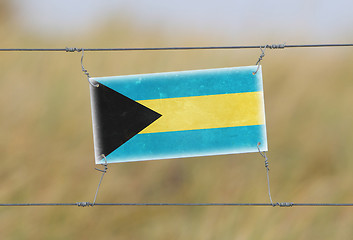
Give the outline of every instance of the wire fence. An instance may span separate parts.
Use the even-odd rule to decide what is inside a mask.
[[[353,43],[335,44],[337,43],[333,44],[281,44],[259,45],[237,46],[206,46],[184,47],[148,47],[126,48],[72,48],[68,47],[64,48],[0,48],[0,51],[5,52],[70,52],[93,51],[161,51],[184,50],[220,50],[243,49],[257,49],[261,48],[272,49],[298,48],[311,48],[334,47],[353,47]]]
[[[267,175],[269,195],[271,203],[95,203],[97,195],[103,177],[106,172],[106,167],[105,169],[102,176],[97,189],[95,197],[93,202],[59,203],[0,203],[0,207],[32,207],[69,206],[84,207],[105,206],[116,207],[131,206],[162,207],[160,206],[169,207],[216,207],[214,206],[223,207],[353,207],[353,203],[304,203],[282,202],[272,202],[270,191],[267,156],[260,153],[265,159],[265,166],[267,169]],[[97,52],[108,51],[162,51],[185,50],[220,50],[243,49],[261,49],[263,56],[259,58],[258,65],[263,58],[265,49],[305,48],[341,47],[353,47],[353,43],[347,43],[345,44],[303,44],[291,45],[283,44],[261,45],[235,46],[207,46],[185,47],[152,47],[130,48],[68,48],[70,47],[62,48],[0,48],[0,52],[78,52],[93,51]],[[82,53],[81,64],[82,65],[83,54]]]
[[[135,206],[164,207],[168,206],[171,207],[196,207],[194,206],[203,207],[217,206],[220,207],[353,207],[353,203],[294,203],[290,202],[272,203],[102,203],[80,202],[74,203],[4,203],[0,204],[0,207],[39,207],[62,206],[71,206],[84,207],[105,206],[116,207],[131,206]]]

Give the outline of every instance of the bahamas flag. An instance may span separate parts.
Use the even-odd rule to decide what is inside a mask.
[[[258,151],[257,144],[261,142],[260,150],[267,151],[267,143],[261,66],[257,73],[253,74],[258,66],[243,67],[202,70],[162,73],[108,77],[92,78],[90,80],[99,84],[98,88],[90,85],[95,155],[96,163],[103,163],[103,153],[109,163],[176,158],[254,152]]]

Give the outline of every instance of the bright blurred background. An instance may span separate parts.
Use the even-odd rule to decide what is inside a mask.
[[[136,1],[0,0],[0,48],[54,48],[77,47],[81,48],[199,46],[235,45],[349,43],[353,42],[353,16],[351,12],[353,2],[348,0],[248,1],[185,1]],[[92,201],[101,174],[94,170],[93,143],[88,82],[81,71],[80,53],[51,52],[0,52],[0,59],[0,150],[2,155],[0,203]],[[351,149],[353,142],[353,106],[353,48],[336,48],[268,50],[262,64],[264,81],[272,196],[275,202],[317,202],[340,203],[353,202],[353,165]],[[353,216],[351,208],[317,207],[274,208],[264,207],[97,207],[89,208],[67,207],[0,207],[0,239],[350,239],[353,234]],[[101,186],[97,202],[269,202],[263,157],[256,153],[237,155],[115,164],[111,164]],[[105,76],[254,65],[261,51],[256,50],[218,50],[155,52],[86,52],[84,63],[91,76]]]

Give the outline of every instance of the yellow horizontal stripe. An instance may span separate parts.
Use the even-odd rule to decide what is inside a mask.
[[[216,128],[255,125],[259,125],[264,124],[264,115],[263,92],[250,92],[246,93],[241,93],[203,96],[146,100],[137,101],[141,104],[163,115],[149,126],[140,133],[146,133],[163,132],[189,130]]]

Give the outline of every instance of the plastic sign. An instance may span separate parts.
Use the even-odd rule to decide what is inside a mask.
[[[267,151],[267,144],[262,77],[261,69],[255,74],[257,66],[242,67],[148,74],[108,77],[92,78],[90,80],[99,84],[99,87],[90,86],[93,126],[95,157],[97,165],[105,162],[101,155],[104,154],[108,163],[204,156],[254,152],[258,151],[257,145],[260,141],[260,151]]]

